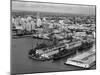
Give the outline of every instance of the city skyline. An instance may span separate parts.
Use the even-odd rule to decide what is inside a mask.
[[[95,15],[95,6],[91,5],[92,6],[88,5],[90,6],[82,5],[78,6],[80,5],[74,5],[70,4],[66,5],[68,4],[62,4],[48,3],[34,2],[35,1],[31,2],[19,1],[12,1],[12,11],[21,11],[36,12],[40,12],[44,13],[42,12],[49,13],[56,13],[69,14],[73,14],[80,15],[78,14],[89,15]]]

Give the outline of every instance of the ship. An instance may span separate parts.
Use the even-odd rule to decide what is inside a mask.
[[[49,46],[45,45],[47,44],[42,44],[33,49],[32,48],[29,52],[29,56],[34,59],[41,60],[48,60],[53,59],[53,60],[65,57],[75,53],[78,51],[81,51],[85,49],[88,50],[88,48],[91,48],[93,44],[93,41],[92,40],[88,41],[85,41],[83,42],[79,40],[75,40],[73,41],[61,43],[54,45],[56,44]]]
[[[37,60],[48,60],[53,59],[53,55],[59,53],[59,51],[62,47],[62,51],[64,47],[65,49],[65,45],[61,44],[63,45],[59,45],[47,47],[45,46],[47,48],[44,48],[42,44],[42,46],[38,46],[43,48],[38,48],[38,47],[34,49],[31,49],[29,52],[29,57],[30,57]]]
[[[76,53],[77,50],[82,46],[82,42],[80,41],[76,41],[78,42],[74,41],[72,42],[64,44],[66,45],[66,48],[58,53],[59,54],[55,54],[53,59],[55,60],[58,59],[71,55]]]
[[[77,50],[81,45],[81,41],[76,41],[78,42],[74,41],[76,42],[67,43],[63,43],[56,45],[51,46],[47,46],[43,45],[38,47],[34,49],[31,49],[29,53],[29,56],[34,59],[43,60],[55,59],[59,58],[64,57],[67,55],[71,54],[72,53],[76,51],[74,50]],[[44,47],[43,48],[43,46],[44,46]]]

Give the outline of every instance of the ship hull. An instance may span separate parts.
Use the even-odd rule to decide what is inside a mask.
[[[55,60],[63,58],[67,56],[68,56],[72,55],[76,53],[76,49],[77,51],[79,47],[75,47],[77,48],[67,49],[66,49],[61,52],[60,52],[56,55],[55,55],[53,59]]]
[[[35,49],[30,50],[29,55],[32,59],[39,60],[45,61],[43,60],[49,60],[53,59],[54,60],[66,57],[67,55],[67,57],[71,55],[76,54],[77,51],[89,50],[89,48],[91,48],[93,44],[91,43],[83,43],[82,45],[75,47],[67,49],[69,48],[66,49],[65,47],[64,50],[61,51],[62,50],[58,50],[59,52],[56,54],[52,55],[52,57],[46,58],[41,58],[41,56],[37,55],[35,51],[37,50],[33,50]]]

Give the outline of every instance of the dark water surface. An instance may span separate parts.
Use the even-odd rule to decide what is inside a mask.
[[[11,58],[11,69],[12,73],[32,73],[36,72],[34,73],[39,72],[46,72],[50,71],[48,72],[53,71],[62,71],[77,70],[83,70],[83,68],[75,67],[76,66],[65,65],[64,62],[65,62],[67,58],[66,57],[55,61],[52,60],[48,61],[38,61],[30,59],[29,60],[28,53],[29,51],[32,47],[32,43],[34,48],[35,47],[38,41],[38,45],[39,44],[43,42],[44,42],[48,44],[52,44],[52,42],[45,40],[46,41],[38,39],[27,38],[29,37],[25,38],[12,39],[12,43]],[[95,69],[95,66],[94,66],[90,69]]]

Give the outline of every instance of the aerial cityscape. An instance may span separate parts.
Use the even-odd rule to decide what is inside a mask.
[[[37,2],[12,1],[11,21],[11,39],[12,45],[11,52],[11,63],[12,69],[11,67],[12,73],[28,73],[43,72],[62,71],[69,71],[91,69],[96,69],[96,47],[95,49],[96,43],[96,23],[95,6],[82,6],[76,5],[53,4]],[[65,10],[66,8],[67,10],[67,11]],[[63,9],[58,9],[61,8]]]

